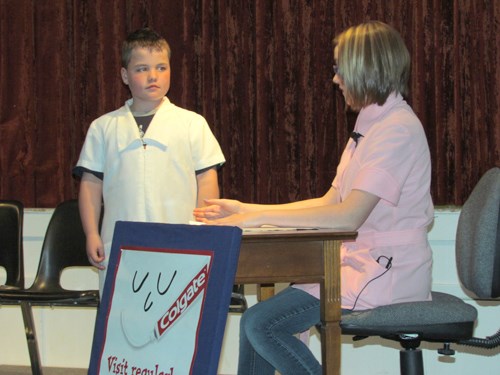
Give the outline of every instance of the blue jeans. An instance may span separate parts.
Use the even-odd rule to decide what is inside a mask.
[[[307,293],[292,287],[288,287],[268,300],[258,303],[250,308],[243,314],[240,325],[240,339],[238,375],[273,375],[276,369],[283,375],[313,374],[317,375],[322,373],[321,366],[307,346],[294,335],[304,331],[320,323],[320,301]]]

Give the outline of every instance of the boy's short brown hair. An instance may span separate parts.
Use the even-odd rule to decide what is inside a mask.
[[[130,61],[132,52],[134,48],[148,48],[161,51],[166,49],[169,61],[171,56],[171,50],[169,45],[165,39],[152,29],[148,28],[142,28],[128,35],[126,39],[123,43],[122,48],[121,63],[123,68],[127,68]]]

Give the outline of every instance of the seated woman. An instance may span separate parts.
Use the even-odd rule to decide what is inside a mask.
[[[262,205],[223,199],[207,200],[208,206],[194,211],[197,220],[211,224],[256,227],[266,224],[292,227],[305,226],[359,231],[356,241],[344,242],[341,249],[341,292],[343,313],[399,302],[430,300],[432,255],[427,236],[427,229],[433,218],[433,205],[430,193],[431,166],[429,149],[422,125],[402,96],[406,91],[410,68],[409,53],[399,33],[388,25],[380,22],[368,22],[347,29],[335,39],[334,55],[335,61],[333,82],[340,88],[349,107],[359,112],[353,134],[342,155],[331,187],[325,196],[286,204]],[[307,330],[320,322],[319,286],[315,283],[290,286],[277,295],[250,308],[242,316],[240,334],[239,374],[268,375],[277,370],[282,374],[321,374],[321,366],[307,346],[297,338],[296,334]]]

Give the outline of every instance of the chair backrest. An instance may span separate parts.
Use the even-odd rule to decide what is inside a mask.
[[[0,200],[0,266],[6,269],[6,281],[2,288],[24,288],[24,270],[23,247],[23,223],[24,207],[21,202],[13,200]]]
[[[64,269],[70,267],[85,267],[90,266],[86,252],[86,239],[80,218],[77,200],[68,200],[58,205],[55,209],[48,225],[41,251],[39,266],[35,280],[30,290],[42,292],[54,292],[62,289],[60,282],[60,278]]]
[[[477,184],[462,208],[458,223],[456,239],[456,259],[459,278],[464,286],[480,298],[495,298],[500,296],[500,244],[499,237],[500,185],[500,168],[496,167],[486,172]]]

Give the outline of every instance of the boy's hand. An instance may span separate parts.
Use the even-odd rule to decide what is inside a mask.
[[[101,270],[105,270],[105,266],[101,263],[105,260],[104,247],[102,241],[99,235],[95,234],[96,235],[88,235],[86,242],[86,250],[90,264],[96,267]]]

